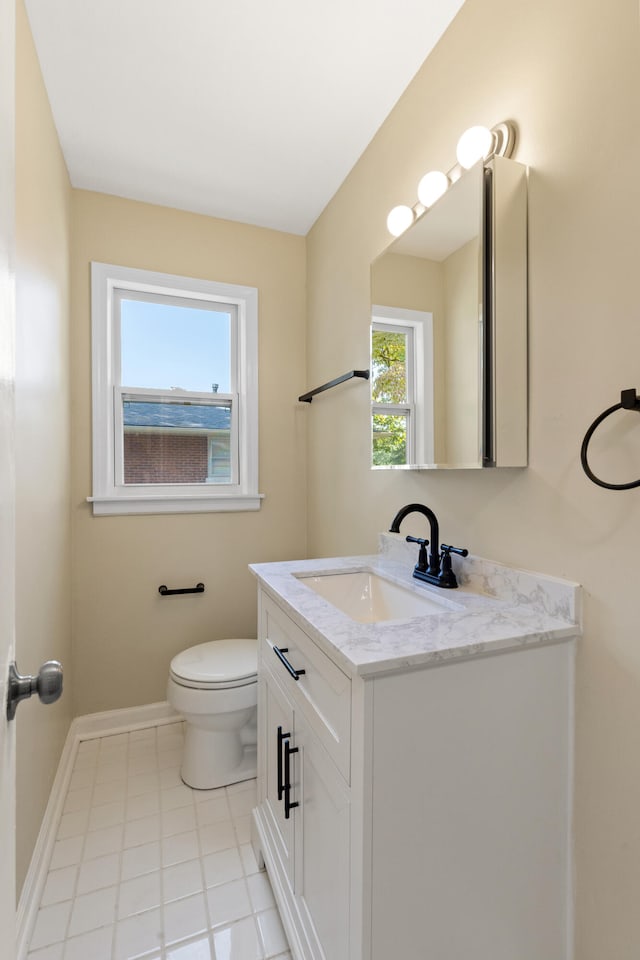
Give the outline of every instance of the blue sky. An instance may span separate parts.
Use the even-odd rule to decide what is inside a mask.
[[[175,387],[190,391],[211,392],[213,383],[217,383],[219,393],[230,393],[230,376],[229,361],[231,317],[228,313],[132,300],[121,300],[121,382],[123,386],[163,389]]]

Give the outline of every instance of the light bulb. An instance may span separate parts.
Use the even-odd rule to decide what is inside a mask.
[[[474,126],[465,131],[459,139],[456,152],[458,161],[463,168],[468,169],[473,166],[476,162],[482,158],[486,158],[491,152],[494,141],[494,135],[488,128],[481,126]]]
[[[449,181],[447,175],[440,171],[430,171],[420,181],[418,185],[418,198],[423,205],[428,208],[432,206],[446,191],[449,185]]]
[[[400,205],[393,208],[390,212],[387,218],[387,227],[389,231],[393,236],[398,237],[413,223],[414,217],[414,213],[412,209],[405,205]]]

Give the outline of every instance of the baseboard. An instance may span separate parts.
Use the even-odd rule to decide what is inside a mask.
[[[17,908],[16,921],[16,960],[25,960],[31,934],[34,926],[59,823],[79,741],[74,731],[75,721],[72,721],[64,745],[28,870],[22,888]]]
[[[183,718],[167,702],[163,701],[146,705],[91,714],[78,717],[72,722],[76,727],[76,734],[80,740],[92,739],[152,726],[157,726],[178,721]]]
[[[152,726],[158,726],[178,721],[182,718],[166,701],[153,704],[80,716],[72,721],[64,745],[41,826],[22,889],[16,913],[16,960],[26,960],[28,947],[45,883],[59,823],[79,744],[83,741]]]

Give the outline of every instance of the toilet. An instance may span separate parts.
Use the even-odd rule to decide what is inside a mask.
[[[253,639],[223,639],[193,646],[177,654],[171,661],[167,692],[168,701],[184,718],[186,731],[181,771],[181,777],[185,784],[196,789],[211,789],[256,777],[257,641]]]

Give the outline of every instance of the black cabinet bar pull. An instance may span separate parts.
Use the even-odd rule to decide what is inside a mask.
[[[290,755],[298,752],[298,747],[291,748],[288,738],[284,743],[284,811],[285,819],[290,819],[290,810],[299,806],[299,802],[290,802],[291,781],[290,766]]]
[[[170,589],[164,584],[159,586],[158,591],[162,596],[203,593],[205,589],[204,583],[198,582],[195,587],[185,588]]]
[[[281,801],[283,797],[284,788],[283,775],[283,766],[282,751],[283,743],[290,738],[291,734],[282,732],[282,727],[278,725],[277,732],[277,779],[278,801]]]
[[[296,670],[284,655],[284,654],[288,652],[288,648],[279,648],[274,643],[273,648],[274,652],[280,661],[294,680],[298,680],[300,675],[304,675],[307,671],[304,669]]]

